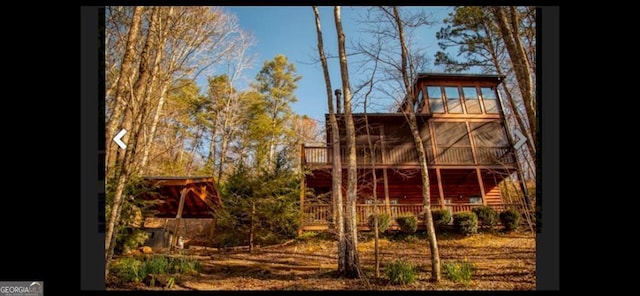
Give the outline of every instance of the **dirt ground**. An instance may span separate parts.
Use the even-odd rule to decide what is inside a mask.
[[[429,246],[424,236],[415,236],[411,239],[398,240],[385,238],[380,240],[381,278],[376,278],[374,272],[374,240],[361,241],[358,246],[361,265],[367,280],[342,279],[335,276],[337,265],[337,242],[317,239],[293,242],[288,245],[256,249],[251,253],[245,250],[233,251],[226,251],[206,249],[194,250],[185,250],[185,255],[199,260],[203,266],[199,275],[177,275],[172,290],[535,290],[536,279],[535,270],[536,257],[535,234],[527,233],[506,234],[498,233],[484,233],[466,237],[454,235],[438,236],[438,246],[442,263],[467,260],[474,265],[475,271],[471,282],[465,284],[451,281],[443,274],[441,281],[436,284],[429,281],[431,264]],[[416,283],[402,286],[390,284],[385,275],[384,270],[385,265],[400,258],[405,258],[418,265],[418,274]],[[142,283],[130,283],[119,287],[107,287],[111,290],[163,290],[164,288],[149,287]]]

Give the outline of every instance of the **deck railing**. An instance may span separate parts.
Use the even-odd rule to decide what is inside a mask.
[[[478,164],[495,164],[504,163],[508,164],[515,163],[515,160],[509,148],[505,147],[476,147],[476,153]]]
[[[332,217],[331,205],[322,204],[324,205],[305,205],[303,213],[303,225],[325,225],[330,224]],[[423,211],[423,204],[400,204],[398,205],[389,205],[392,220],[400,216],[408,214],[412,214],[416,216],[421,223],[423,219],[421,215]],[[356,204],[356,219],[359,226],[366,226],[368,217],[374,213],[374,205],[370,204]],[[445,208],[449,209],[452,214],[460,212],[471,211],[474,207],[484,206],[481,204],[466,204],[432,205],[430,209],[435,210]],[[494,204],[488,206],[499,212],[503,211],[510,208],[521,210],[522,206],[519,204]],[[387,205],[382,204],[378,204],[378,213],[388,213]]]
[[[417,149],[410,147],[396,147],[392,149],[381,149],[377,146],[374,154],[368,146],[357,146],[356,151],[357,165],[366,165],[371,164],[371,158],[374,157],[375,164],[380,165],[419,165]],[[424,147],[430,164],[474,164],[472,147],[438,147],[438,154],[434,155],[431,147]],[[476,147],[477,164],[512,164],[516,162],[508,147]],[[326,165],[331,164],[332,160],[333,152],[331,147],[304,147],[303,158],[306,164],[317,165]],[[343,164],[347,163],[348,157],[348,152],[346,147],[341,147],[341,159]]]
[[[473,164],[473,155],[471,147],[456,147],[450,146],[448,147],[438,147],[438,153],[436,158],[436,162],[440,164]]]

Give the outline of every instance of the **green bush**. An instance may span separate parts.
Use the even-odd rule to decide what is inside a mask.
[[[504,226],[506,231],[512,231],[517,229],[519,225],[521,218],[520,214],[517,210],[513,209],[509,209],[499,214],[501,222]]]
[[[396,222],[397,222],[400,228],[401,232],[409,234],[414,233],[415,233],[417,229],[417,225],[418,221],[416,216],[412,214],[405,214],[407,215],[403,215],[396,218]]]
[[[171,257],[160,255],[146,257],[142,260],[135,258],[123,258],[114,262],[110,269],[110,273],[116,277],[120,283],[133,282],[142,282],[149,274],[172,274],[176,273],[183,274],[197,274],[201,269],[201,265],[197,260],[189,258]]]
[[[171,261],[171,269],[173,273],[186,274],[197,274],[201,269],[201,264],[197,260],[189,258],[184,258],[180,257],[178,258],[174,258]]]
[[[473,264],[466,259],[464,261],[458,262],[445,262],[443,266],[443,271],[447,278],[455,282],[459,282],[468,283],[472,278],[474,270]]]
[[[135,282],[141,282],[147,275],[146,268],[144,265],[143,261],[139,260],[135,258],[124,258],[114,263],[110,268],[110,273],[116,277],[120,283]]]
[[[461,212],[453,215],[454,225],[455,230],[460,234],[469,235],[477,233],[478,218],[474,213],[470,212]]]
[[[146,273],[151,274],[162,274],[170,272],[171,266],[170,262],[166,256],[151,256],[146,259],[144,263]]]
[[[267,170],[254,167],[238,166],[227,178],[220,188],[221,197],[224,202],[224,208],[215,211],[216,225],[216,234],[213,245],[217,247],[228,247],[248,245],[251,229],[253,229],[253,244],[262,246],[280,243],[296,237],[302,215],[299,204],[300,175],[288,168],[283,155],[277,153],[274,166]]]
[[[385,270],[387,276],[392,284],[398,285],[402,285],[409,284],[415,282],[416,278],[416,266],[412,263],[404,259],[400,259],[387,265]]]
[[[490,229],[493,229],[496,224],[497,224],[499,217],[498,213],[493,209],[491,207],[485,206],[481,206],[472,209],[473,213],[475,213],[477,217],[479,222],[481,222],[483,227],[486,227]]]
[[[450,212],[446,209],[441,209],[439,210],[434,210],[431,212],[434,225],[437,228],[442,230],[443,226],[448,225],[451,221],[452,217]]]
[[[303,231],[300,235],[296,237],[297,242],[298,241],[304,242],[325,241],[332,241],[335,239],[335,235],[329,232],[325,231],[320,232],[312,231]]]
[[[386,214],[378,214],[378,227],[379,233],[383,233],[384,232],[388,229],[391,219],[390,215]],[[374,220],[375,216],[373,214],[368,217],[368,224],[369,228],[373,231],[375,229]]]

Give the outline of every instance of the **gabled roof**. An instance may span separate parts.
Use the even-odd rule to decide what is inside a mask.
[[[146,194],[141,197],[146,200],[161,200],[162,202],[153,209],[157,212],[154,217],[165,218],[175,218],[178,213],[179,204],[182,191],[185,190],[185,199],[182,214],[182,218],[212,218],[212,214],[217,208],[222,206],[222,201],[213,177],[203,176],[150,176],[144,177],[145,181],[156,188],[153,194]]]

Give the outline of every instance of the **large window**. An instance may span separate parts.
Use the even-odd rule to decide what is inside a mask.
[[[416,107],[416,111],[429,112],[422,107],[428,102],[430,113],[467,114],[496,114],[500,112],[500,107],[497,94],[495,88],[483,86],[483,87],[469,85],[465,86],[456,86],[450,85],[448,86],[426,86],[426,93],[423,94],[422,89],[418,94],[418,103]],[[423,97],[425,95],[428,97]]]
[[[429,100],[430,109],[432,113],[444,113],[444,108],[442,99],[442,95],[441,88],[438,86],[428,86],[427,88],[427,92]]]
[[[477,114],[482,113],[482,112],[479,101],[477,92],[475,87],[462,87],[466,106],[467,113],[472,114]]]
[[[486,113],[499,113],[498,100],[497,101],[496,91],[491,88],[487,87],[482,87],[481,90],[482,98],[483,100]]]
[[[447,103],[448,113],[462,113],[462,107],[460,101],[460,95],[457,87],[444,87],[447,100],[446,99]]]

